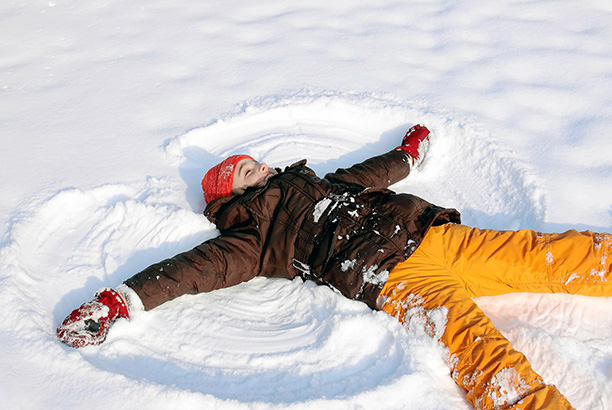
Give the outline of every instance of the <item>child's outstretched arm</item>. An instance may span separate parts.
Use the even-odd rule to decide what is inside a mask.
[[[425,127],[421,125],[416,125],[408,130],[404,137],[400,146],[389,152],[381,155],[370,158],[361,163],[353,165],[349,168],[340,168],[336,172],[325,175],[325,178],[332,182],[336,181],[358,185],[364,187],[385,188],[403,179],[408,176],[411,170],[417,168],[423,160],[429,145],[429,130]]]
[[[233,286],[251,279],[260,273],[261,243],[260,232],[253,227],[242,230],[238,229],[209,240],[188,251],[179,254],[173,257],[152,265],[123,282],[136,292],[144,305],[145,310],[149,310],[166,302],[182,295],[209,292],[216,289]]]
[[[65,319],[62,324],[57,330],[57,335],[61,341],[73,347],[81,347],[87,345],[96,345],[102,343],[106,338],[109,329],[115,320],[119,318],[129,318],[130,315],[126,299],[114,290],[109,288],[103,288],[96,293],[91,301],[85,303],[78,308],[72,311]]]
[[[70,346],[75,347],[100,344],[104,341],[112,324],[119,318],[129,319],[132,308],[149,310],[165,302],[185,294],[192,294],[211,291],[215,289],[232,286],[251,279],[259,274],[260,248],[259,234],[256,230],[247,229],[234,232],[211,239],[197,246],[193,249],[152,265],[127,280],[115,290],[108,288],[103,288],[95,294],[93,300],[85,303],[70,313],[56,331],[60,340]]]

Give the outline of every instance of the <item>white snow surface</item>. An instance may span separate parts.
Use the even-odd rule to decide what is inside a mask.
[[[320,175],[394,148],[410,125],[425,123],[432,131],[432,144],[421,169],[393,187],[397,191],[414,193],[441,205],[461,209],[465,223],[487,228],[562,231],[574,227],[606,232],[612,231],[612,4],[607,0],[440,0],[234,1],[7,1],[0,4],[0,126],[2,142],[0,220],[0,407],[10,409],[361,409],[471,409],[462,392],[451,380],[443,349],[427,333],[402,328],[394,319],[311,283],[260,278],[233,288],[182,298],[116,323],[103,345],[75,350],[59,343],[54,332],[65,316],[103,286],[115,286],[148,265],[192,247],[219,233],[201,214],[204,204],[199,185],[203,172],[229,154],[246,153],[281,168],[304,157]],[[524,353],[547,382],[555,384],[578,409],[612,409],[612,299],[562,295],[516,294],[476,300],[501,331]]]

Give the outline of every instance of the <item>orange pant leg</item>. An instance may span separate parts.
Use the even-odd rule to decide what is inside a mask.
[[[551,249],[551,237],[544,238],[531,231],[522,231],[518,234],[475,230],[457,224],[432,228],[416,252],[405,262],[400,264],[392,271],[379,299],[381,309],[405,322],[414,320],[424,324],[427,330],[449,349],[449,364],[452,376],[456,383],[467,391],[467,397],[477,409],[572,409],[570,405],[554,386],[546,385],[541,378],[531,367],[525,356],[514,349],[511,344],[494,326],[470,297],[525,291],[562,291],[568,280],[561,281],[553,275],[557,270],[551,268],[556,254],[561,262],[560,242]],[[579,289],[592,289],[584,283]],[[554,254],[552,261],[549,252]]]
[[[456,274],[472,297],[491,296],[516,292],[581,294],[587,296],[612,296],[612,237],[607,233],[580,232],[573,230],[558,234],[541,234],[530,230],[512,231],[483,230],[460,225],[446,225],[432,228],[428,239],[429,249],[436,249],[436,257],[440,264]]]

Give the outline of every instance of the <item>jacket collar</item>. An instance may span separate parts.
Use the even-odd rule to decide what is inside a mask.
[[[216,224],[217,220],[223,209],[227,208],[228,204],[238,198],[238,195],[232,195],[230,196],[222,197],[214,200],[207,204],[203,212],[204,215],[209,219],[211,223]]]
[[[278,176],[292,168],[305,165],[308,160],[304,159],[285,168],[284,171],[279,168],[275,168],[278,174],[269,178],[264,186],[260,187],[250,187],[241,195],[235,195],[233,194],[229,196],[219,198],[212,201],[205,207],[203,213],[213,224],[217,225],[217,222],[223,213],[239,203],[241,198],[248,200],[253,197],[252,193],[257,193],[261,192],[267,188],[272,180],[276,179]]]

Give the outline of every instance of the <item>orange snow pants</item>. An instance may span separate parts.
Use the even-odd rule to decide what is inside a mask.
[[[432,227],[414,254],[394,268],[378,300],[379,308],[396,317],[403,323],[414,320],[423,324],[430,334],[441,341],[449,350],[449,364],[454,381],[467,391],[467,399],[478,409],[572,409],[571,405],[554,386],[545,384],[541,377],[533,371],[526,357],[512,347],[511,343],[499,332],[471,298],[519,292],[553,293],[558,292],[591,296],[612,296],[612,281],[611,266],[612,238],[607,234],[571,231],[560,234],[543,234],[528,230],[514,231],[483,230],[455,224]]]

